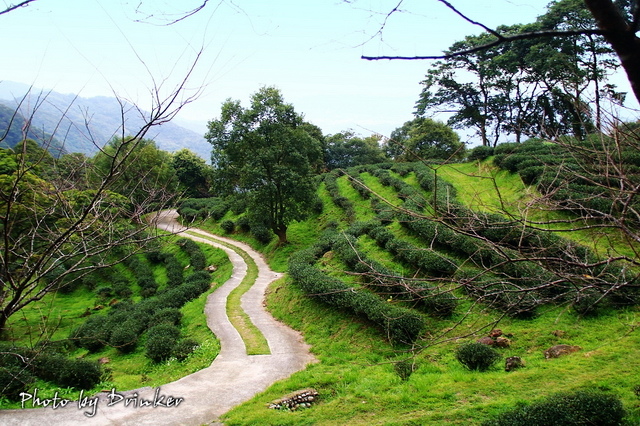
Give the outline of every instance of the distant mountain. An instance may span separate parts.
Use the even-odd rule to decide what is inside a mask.
[[[21,100],[23,100],[19,110],[22,117],[31,117],[31,127],[43,133],[54,136],[66,152],[79,152],[90,156],[94,154],[113,137],[122,133],[122,109],[125,113],[125,134],[134,133],[144,124],[144,117],[150,114],[144,111],[138,111],[135,106],[128,104],[121,105],[117,99],[112,97],[98,97],[84,98],[71,94],[62,94],[57,92],[31,88],[24,84],[2,81],[0,85],[0,104],[12,112],[16,110]],[[202,135],[170,122],[151,128],[145,138],[153,139],[160,149],[173,152],[183,148],[188,148],[207,161],[210,157],[211,146]],[[0,128],[1,136],[5,128]],[[5,108],[3,116],[7,113]]]
[[[26,138],[38,141],[43,145],[55,156],[66,153],[59,141],[51,135],[35,127],[27,126],[27,120],[18,112],[13,108],[0,104],[0,148],[11,148]],[[24,130],[28,130],[25,136]]]

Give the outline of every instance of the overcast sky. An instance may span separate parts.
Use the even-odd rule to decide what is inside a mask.
[[[404,0],[398,12],[384,22],[386,15],[400,0],[241,0],[229,1],[211,0],[202,11],[174,25],[163,25],[173,14],[190,10],[203,0],[38,0],[30,6],[0,16],[0,31],[3,41],[0,80],[16,81],[64,93],[78,93],[84,97],[118,94],[145,107],[148,103],[152,79],[171,87],[181,79],[201,47],[205,49],[190,84],[192,88],[205,87],[201,96],[181,113],[180,118],[200,122],[203,128],[207,121],[218,116],[221,104],[228,98],[240,99],[246,107],[250,95],[265,85],[276,86],[297,111],[329,135],[349,128],[365,136],[375,132],[386,135],[412,117],[413,108],[421,89],[420,83],[430,65],[429,61],[364,61],[360,55],[418,55],[437,54],[465,36],[478,33],[480,29],[467,23],[436,0]],[[471,18],[490,26],[530,22],[543,13],[548,0],[449,0]],[[382,35],[376,34],[384,23]]]

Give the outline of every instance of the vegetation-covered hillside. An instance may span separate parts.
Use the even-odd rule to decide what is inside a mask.
[[[308,220],[290,225],[290,243],[284,246],[253,232],[240,207],[219,201],[212,210],[211,229],[253,242],[267,253],[274,267],[289,271],[287,280],[274,287],[268,299],[270,310],[297,329],[301,329],[321,361],[227,415],[228,424],[315,424],[481,424],[519,406],[562,394],[579,399],[582,391],[609,407],[619,407],[608,398],[624,403],[629,421],[638,421],[638,391],[640,383],[635,348],[639,342],[635,334],[638,293],[633,267],[626,261],[602,262],[608,251],[634,253],[613,230],[606,247],[593,229],[569,230],[565,223],[544,225],[558,228],[556,234],[515,226],[524,207],[540,196],[534,187],[525,185],[518,175],[495,167],[491,159],[442,166],[413,163],[361,166],[322,175],[315,212]],[[266,409],[269,402],[293,390],[314,387],[321,395],[320,403],[294,413]],[[461,347],[480,339],[497,353],[499,360],[482,371],[471,369],[457,359]],[[544,212],[539,204],[527,211],[531,218],[562,218],[561,213]],[[505,360],[510,357],[520,357],[526,366],[505,372]],[[558,358],[550,358],[548,350],[558,344],[573,352]],[[183,208],[194,215],[198,207],[194,203]],[[511,217],[495,213],[499,210],[511,213]]]

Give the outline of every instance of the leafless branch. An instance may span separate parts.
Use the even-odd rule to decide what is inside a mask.
[[[20,8],[28,6],[31,3],[37,1],[35,0],[24,0],[16,4],[11,4],[4,9],[5,10],[0,10],[0,15],[2,15],[13,11]]]
[[[560,31],[553,30],[529,32],[507,36],[500,36],[493,41],[482,45],[460,51],[440,55],[420,56],[361,56],[361,59],[370,60],[429,60],[450,59],[464,56],[489,49],[507,42],[532,39],[554,37],[563,36],[590,35],[604,35],[606,31],[595,29],[590,30]]]

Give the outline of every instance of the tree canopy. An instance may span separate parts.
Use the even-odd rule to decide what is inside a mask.
[[[385,145],[385,150],[390,157],[397,161],[418,161],[431,159],[444,160],[460,159],[464,156],[465,148],[458,135],[447,125],[429,118],[418,117],[413,120],[406,122],[400,127],[394,130]]]
[[[328,170],[339,168],[346,168],[358,165],[371,164],[383,162],[388,159],[380,146],[381,136],[374,135],[364,138],[357,135],[352,130],[347,130],[327,137],[325,144],[325,164]]]
[[[550,3],[547,12],[531,24],[498,27],[497,31],[503,36],[554,31],[577,31],[573,36],[550,38],[514,39],[482,49],[477,48],[489,45],[494,38],[493,34],[486,33],[476,36],[469,36],[451,46],[446,53],[469,51],[467,55],[455,55],[434,64],[427,74],[417,107],[418,115],[441,110],[454,111],[448,123],[453,126],[475,128],[484,145],[495,145],[504,135],[514,135],[518,142],[523,136],[554,139],[562,135],[573,135],[583,140],[588,133],[600,127],[603,96],[615,101],[619,100],[614,85],[605,83],[609,72],[614,66],[611,50],[602,37],[589,33],[580,35],[579,30],[595,26],[594,19],[581,0],[561,0]]]
[[[273,87],[264,87],[251,96],[251,105],[247,108],[242,107],[239,101],[228,100],[222,105],[220,117],[209,122],[209,130],[204,137],[213,145],[212,162],[214,169],[214,186],[222,194],[242,194],[248,198],[250,213],[254,221],[261,222],[275,233],[283,244],[287,240],[286,233],[289,222],[304,219],[315,196],[315,186],[312,178],[314,169],[322,160],[321,143],[309,134],[301,115],[296,113],[292,105],[285,103],[280,91]]]

